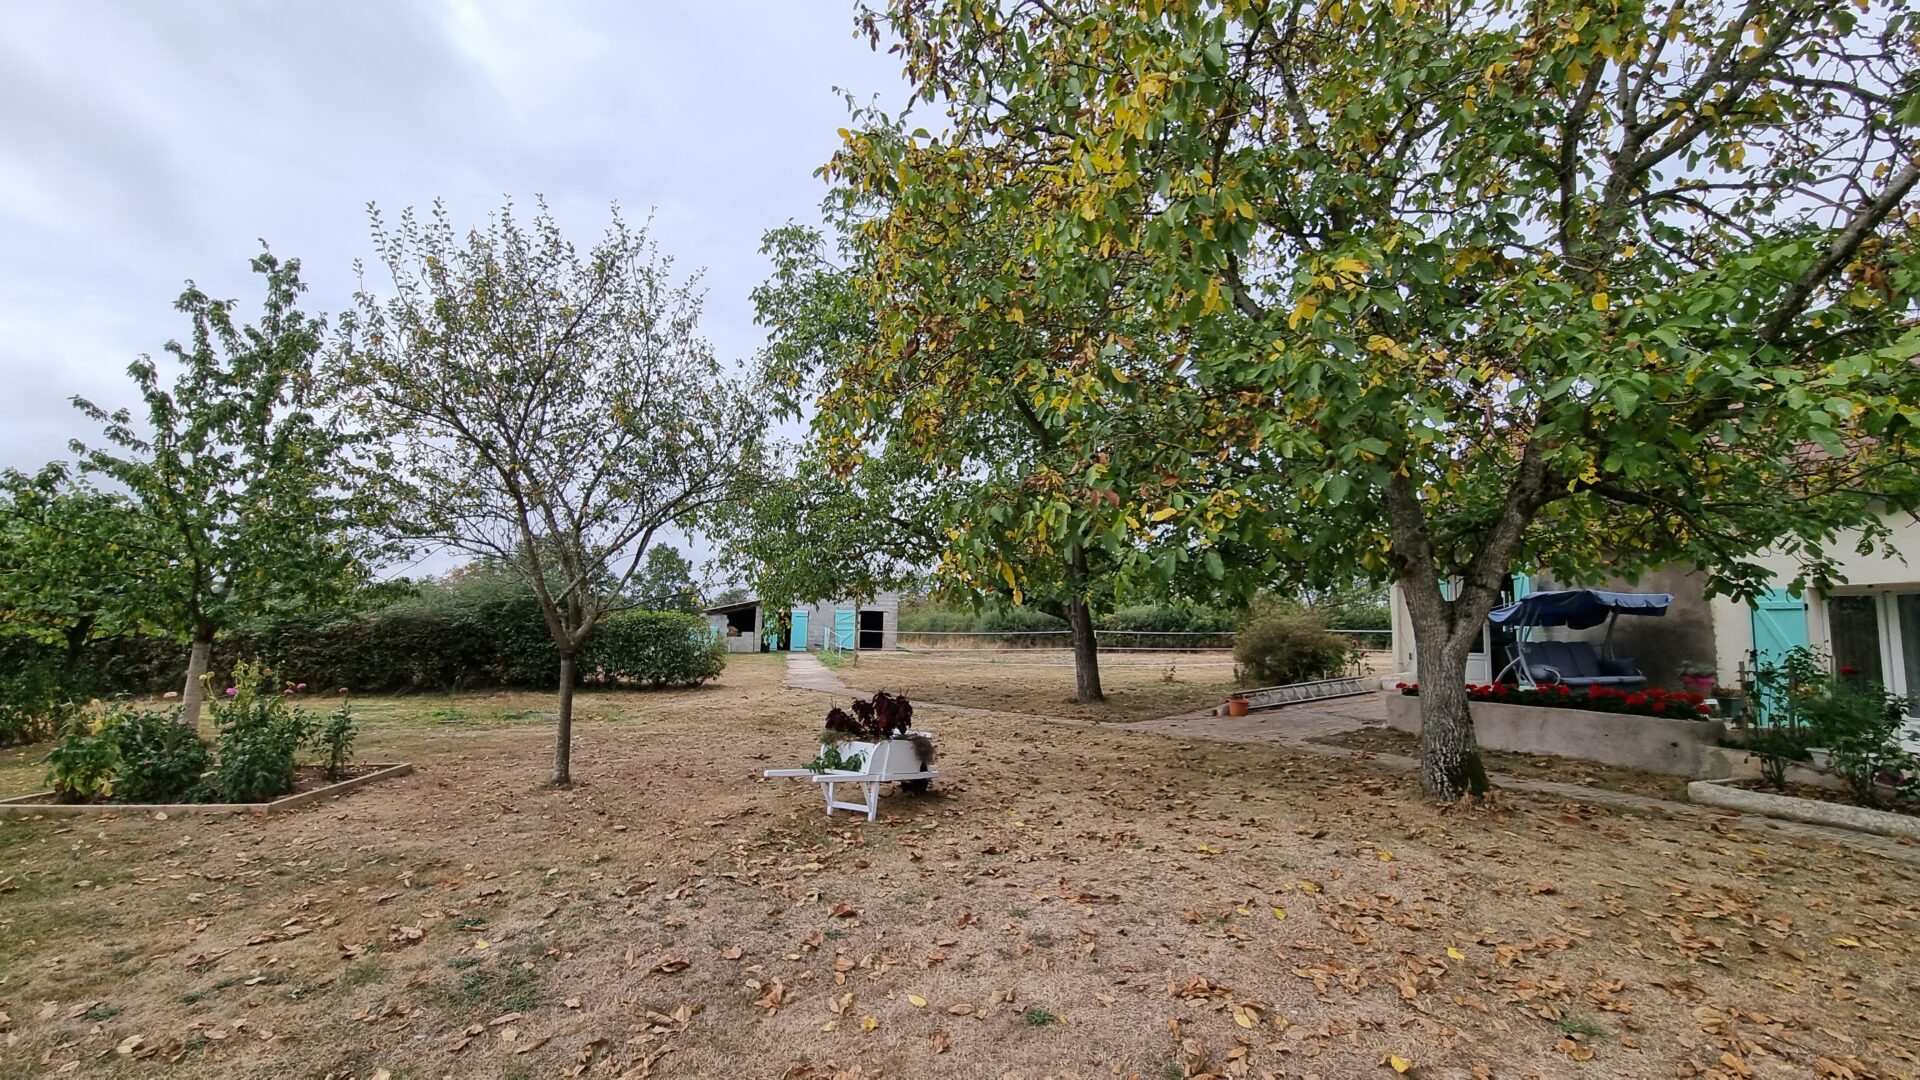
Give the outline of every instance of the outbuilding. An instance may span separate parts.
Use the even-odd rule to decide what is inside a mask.
[[[889,592],[868,599],[828,601],[769,612],[757,597],[706,609],[705,616],[730,653],[816,650],[830,648],[840,650],[883,650],[896,648],[898,636],[899,593]]]

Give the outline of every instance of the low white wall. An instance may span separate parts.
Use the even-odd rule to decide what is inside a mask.
[[[1698,721],[1475,701],[1469,705],[1478,744],[1486,749],[1569,757],[1650,772],[1693,777],[1720,777],[1728,775],[1730,756],[1717,745],[1724,735],[1724,725],[1718,721]],[[1414,735],[1420,731],[1419,697],[1396,695],[1387,698],[1388,726]]]

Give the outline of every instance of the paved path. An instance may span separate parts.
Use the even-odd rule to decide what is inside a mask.
[[[833,671],[809,653],[789,652],[786,657],[784,685],[790,688],[806,689],[845,695],[851,692]]]

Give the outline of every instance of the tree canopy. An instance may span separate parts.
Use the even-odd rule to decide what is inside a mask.
[[[642,565],[628,588],[633,604],[643,609],[697,612],[700,608],[700,594],[694,579],[692,562],[670,543],[656,543],[649,548]]]
[[[1208,507],[1239,500],[1271,516],[1267,550],[1309,575],[1361,574],[1400,582],[1422,654],[1424,781],[1443,799],[1483,783],[1464,702],[1450,692],[1510,569],[1538,565],[1567,578],[1679,561],[1707,569],[1717,589],[1744,595],[1773,586],[1755,553],[1790,552],[1818,580],[1842,537],[1884,538],[1879,513],[1915,501],[1914,426],[1920,412],[1914,353],[1916,127],[1920,78],[1912,13],[1893,3],[1267,2],[1117,4],[901,0],[862,16],[870,33],[895,35],[917,97],[946,111],[945,132],[903,141],[852,130],[828,172],[956,237],[1004,226],[1030,266],[1021,279],[1050,306],[1112,287],[1128,324],[1158,333],[1205,404],[1223,417],[1220,468],[1174,470]],[[862,226],[880,260],[939,262],[878,218]],[[1176,519],[1207,536],[1221,531],[1184,506]]]
[[[773,340],[766,354],[774,381],[795,400],[813,399],[817,483],[805,499],[790,491],[789,511],[836,507],[839,520],[860,517],[869,552],[893,529],[898,551],[912,551],[932,567],[936,582],[975,595],[1001,594],[1061,616],[1074,628],[1080,698],[1100,697],[1092,615],[1143,590],[1165,591],[1183,572],[1201,567],[1212,590],[1222,588],[1231,571],[1211,535],[1177,535],[1167,521],[1186,507],[1194,441],[1218,436],[1218,413],[1195,409],[1189,382],[1152,328],[1128,325],[1125,305],[1097,280],[1070,298],[1038,289],[1014,221],[998,220],[980,199],[944,203],[934,216],[849,165],[839,176],[827,205],[839,228],[834,244],[812,230],[791,227],[769,234],[776,274],[756,295]],[[904,171],[941,166],[920,160],[912,138],[881,114],[867,112],[859,139],[898,151]]]
[[[731,491],[743,461],[756,451],[761,413],[739,382],[726,375],[699,331],[700,295],[692,281],[678,280],[647,234],[626,224],[616,211],[604,236],[585,253],[566,240],[544,205],[523,225],[510,204],[463,237],[441,205],[424,219],[407,210],[391,230],[373,210],[374,243],[390,276],[390,290],[363,289],[349,318],[337,373],[357,420],[386,440],[368,464],[367,481],[389,507],[388,526],[416,543],[456,547],[510,566],[531,584],[559,655],[560,687],[554,783],[569,784],[574,659],[604,615],[630,605],[629,588],[660,530],[684,523]]]
[[[85,645],[96,639],[149,630],[168,593],[179,594],[179,584],[165,580],[178,569],[166,536],[124,496],[98,490],[73,477],[65,466],[53,463],[32,476],[12,469],[0,474],[0,635],[59,645],[63,651],[62,674],[69,679]]]
[[[154,359],[144,355],[129,367],[145,409],[139,421],[129,409],[109,410],[76,396],[74,405],[103,426],[104,446],[72,445],[82,473],[102,476],[120,488],[142,519],[127,540],[165,554],[168,569],[143,581],[154,621],[192,643],[181,718],[196,723],[207,660],[214,636],[234,621],[340,599],[363,584],[384,543],[368,530],[367,504],[342,481],[353,437],[339,427],[315,370],[326,322],[299,310],[299,263],[262,252],[251,264],[266,288],[259,321],[236,323],[233,300],[215,300],[190,283],[174,306],[191,320],[191,337],[165,346],[179,373],[169,390]]]

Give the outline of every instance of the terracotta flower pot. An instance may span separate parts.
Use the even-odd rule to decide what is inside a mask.
[[[1229,716],[1238,717],[1246,716],[1249,711],[1249,703],[1245,698],[1237,696],[1227,698],[1227,712]]]

